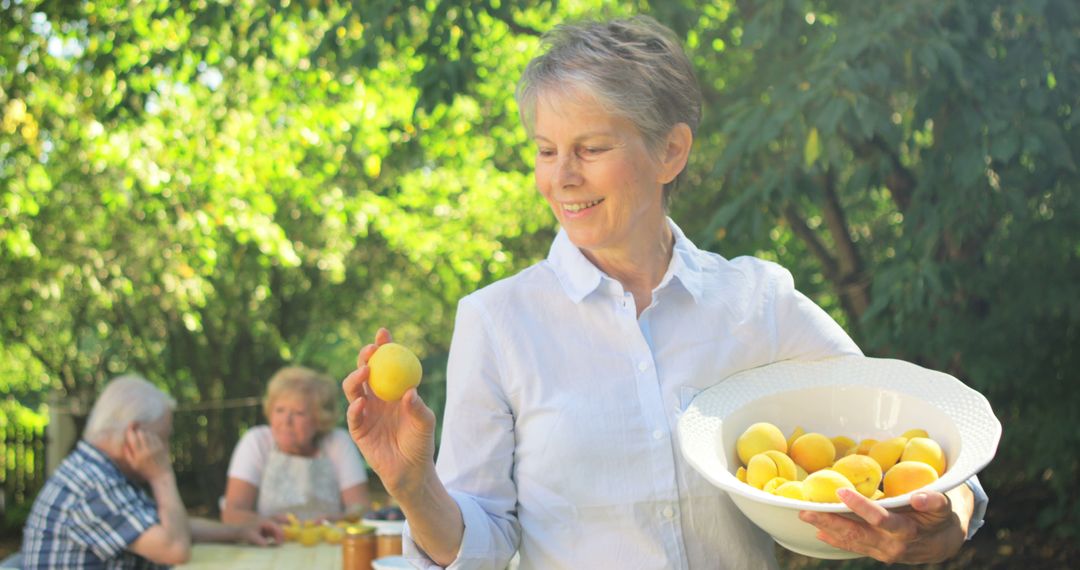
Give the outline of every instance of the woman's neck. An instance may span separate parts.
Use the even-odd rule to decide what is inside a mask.
[[[652,292],[666,273],[671,261],[674,243],[674,235],[665,220],[661,230],[647,239],[640,240],[639,245],[632,244],[627,248],[592,251],[582,250],[584,255],[603,272],[619,282],[625,290],[633,294],[638,315],[651,304]]]

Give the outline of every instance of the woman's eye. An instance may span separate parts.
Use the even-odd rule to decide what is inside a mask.
[[[555,151],[551,149],[541,148],[537,152],[538,156],[543,157],[550,157],[555,155]]]
[[[584,147],[579,151],[581,155],[590,156],[600,154],[604,152],[609,149],[602,147]]]

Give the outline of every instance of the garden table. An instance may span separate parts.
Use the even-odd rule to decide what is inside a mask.
[[[323,570],[342,570],[342,545],[321,543],[313,546],[303,546],[291,541],[282,545],[270,547],[231,544],[203,543],[193,545],[192,556],[188,563],[174,567],[178,569],[189,570],[293,570],[305,568]]]

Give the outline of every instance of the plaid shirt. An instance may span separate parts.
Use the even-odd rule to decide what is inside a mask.
[[[126,549],[148,528],[159,523],[156,504],[149,494],[124,476],[114,463],[100,451],[81,439],[76,447],[49,478],[36,499],[24,529],[22,553],[23,569],[155,569],[168,567],[155,564]]]

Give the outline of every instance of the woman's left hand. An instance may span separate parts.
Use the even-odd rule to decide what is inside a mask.
[[[966,525],[961,520],[961,515],[954,511],[952,502],[946,495],[935,492],[919,492],[912,495],[911,508],[900,511],[889,511],[855,491],[845,489],[838,492],[841,499],[858,518],[836,513],[801,511],[800,519],[817,527],[819,539],[835,547],[871,557],[882,562],[916,564],[942,561],[956,554],[966,538]]]

